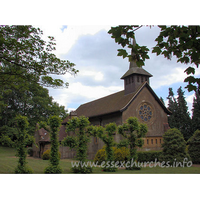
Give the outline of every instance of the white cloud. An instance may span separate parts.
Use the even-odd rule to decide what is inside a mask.
[[[59,57],[62,57],[62,55],[68,53],[68,52],[77,41],[80,36],[85,35],[94,35],[98,32],[103,29],[108,31],[110,28],[110,26],[101,26],[97,25],[91,26],[79,26],[67,25],[67,28],[66,28],[62,30],[63,26],[64,25],[35,25],[33,26],[38,27],[43,31],[43,35],[44,39],[47,39],[47,36],[53,36],[56,40],[56,50],[55,54]]]
[[[160,74],[158,78],[157,76],[157,79],[154,79],[152,85],[153,88],[155,89],[159,88],[163,86],[169,86],[175,83],[179,82],[183,82],[186,77],[187,77],[186,73],[184,73],[184,69],[180,67],[174,68],[175,69],[170,69],[170,67],[167,69],[166,70],[167,72],[163,74]]]

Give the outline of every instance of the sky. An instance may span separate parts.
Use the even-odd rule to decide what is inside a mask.
[[[117,49],[121,48],[121,46],[115,43],[108,32],[112,25],[82,25],[78,26],[66,25],[33,25],[36,27],[40,27],[44,34],[44,38],[48,36],[54,36],[56,41],[56,50],[54,53],[61,59],[69,60],[71,62],[75,63],[75,68],[80,71],[76,76],[68,74],[59,77],[63,80],[69,82],[69,88],[56,89],[48,88],[50,96],[52,96],[56,102],[63,106],[70,111],[77,109],[80,105],[119,91],[124,89],[123,80],[120,79],[124,73],[128,70],[129,66],[128,59],[117,56]],[[184,64],[177,63],[176,58],[172,58],[172,60],[168,60],[161,55],[157,56],[151,53],[152,47],[156,45],[155,39],[159,35],[160,29],[156,26],[151,27],[144,26],[136,31],[136,42],[140,45],[147,46],[150,50],[150,59],[146,60],[143,68],[153,75],[150,79],[150,85],[158,96],[163,98],[167,107],[168,102],[166,98],[168,95],[168,88],[172,86],[175,96],[177,95],[177,89],[181,86],[185,93],[186,100],[191,114],[194,92],[189,92],[183,88],[187,85],[184,82],[186,75],[183,71],[188,67]],[[196,74],[199,78],[200,73],[200,69],[196,69]]]

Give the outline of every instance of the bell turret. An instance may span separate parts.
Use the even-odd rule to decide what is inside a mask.
[[[129,70],[120,78],[123,79],[124,79],[124,85],[125,95],[131,93],[135,92],[140,85],[145,82],[145,81],[149,83],[149,77],[152,77],[152,75],[141,67],[138,67],[136,61],[136,55],[132,48],[131,55],[132,55],[130,61]],[[136,42],[134,38],[133,41],[133,46],[136,46]]]

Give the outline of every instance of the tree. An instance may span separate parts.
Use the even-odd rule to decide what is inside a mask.
[[[193,100],[193,106],[192,113],[193,111],[192,118],[192,127],[193,131],[191,132],[195,132],[197,129],[200,130],[200,88],[198,88],[198,89],[195,93],[195,98]]]
[[[89,130],[88,128],[90,123],[88,119],[89,118],[83,117],[85,116],[81,116],[79,117],[75,117],[71,119],[67,122],[66,128],[66,132],[74,131],[72,132],[74,132],[76,136],[69,136],[69,135],[63,139],[62,144],[64,146],[68,146],[71,148],[76,148],[77,153],[76,157],[78,161],[79,159],[79,166],[74,166],[71,168],[74,173],[91,173],[92,171],[92,167],[88,166],[85,166],[85,164],[87,156],[87,145],[90,140],[91,133],[91,129]]]
[[[160,159],[161,161],[165,161],[165,165],[166,164],[170,166],[176,167],[179,166],[177,165],[182,166],[177,163],[179,162],[183,163],[183,162],[186,157],[189,161],[189,157],[186,152],[186,141],[185,141],[183,136],[179,130],[175,128],[171,129],[169,129],[163,136],[163,141],[162,148],[163,146],[162,155]]]
[[[27,154],[26,149],[26,134],[27,134],[26,130],[28,127],[28,122],[26,117],[20,115],[15,118],[16,120],[17,128],[18,132],[17,137],[17,142],[16,146],[17,150],[17,155],[19,158],[17,168],[15,169],[15,173],[25,174],[26,173],[33,173],[32,169],[27,166],[26,157]]]
[[[51,77],[51,75],[63,75],[67,73],[75,74],[78,72],[74,67],[75,65],[69,61],[61,60],[55,56],[52,52],[56,49],[55,46],[56,44],[54,38],[49,36],[49,40],[48,43],[41,39],[43,32],[39,28],[35,28],[31,26],[0,26],[0,85],[5,85],[12,84],[13,80],[20,78],[26,81],[34,81],[48,87],[48,86],[55,87],[66,86],[69,84],[64,82],[60,79],[56,79]]]
[[[28,131],[30,135],[33,135],[37,121],[44,121],[49,118],[50,115],[59,115],[64,118],[67,114],[67,113],[63,106],[58,106],[48,94],[48,90],[43,88],[42,86],[51,87],[55,87],[53,88],[68,86],[68,82],[64,83],[61,79],[54,78],[58,75],[63,75],[67,73],[73,74],[77,74],[78,70],[74,68],[75,65],[69,61],[61,60],[52,53],[55,49],[55,41],[53,37],[49,37],[49,41],[45,42],[42,38],[43,32],[39,29],[29,26],[0,26],[0,135],[1,141],[5,141],[6,137],[11,137],[12,141],[16,140],[16,130],[14,126],[14,119],[17,114],[26,115],[30,124]]]
[[[196,130],[193,136],[189,139],[187,143],[188,143],[189,147],[188,145],[188,152],[191,158],[193,163],[198,164],[200,164],[200,150],[199,152],[200,146],[200,130]]]
[[[174,96],[173,89],[171,88],[169,88],[169,94],[167,98],[168,100],[168,108],[172,113],[172,114],[168,116],[168,121],[170,128],[176,128],[174,127],[178,128],[179,126],[179,121],[178,123],[179,118],[178,113],[178,104],[176,98]]]
[[[183,135],[185,140],[187,141],[191,136],[192,132],[191,119],[188,110],[187,103],[185,100],[184,93],[181,87],[177,90],[178,96],[179,97],[175,98],[174,95],[172,88],[169,88],[169,94],[167,98],[169,101],[168,108],[172,113],[168,118],[168,120],[170,128],[176,128],[180,130]]]
[[[61,125],[61,119],[57,116],[53,116],[49,118],[50,132],[51,149],[50,158],[50,164],[49,166],[45,168],[44,173],[49,174],[58,174],[62,173],[62,170],[60,166],[59,165],[59,159],[60,161],[59,154],[59,146],[58,135],[59,129]]]
[[[9,136],[12,141],[16,140],[16,136],[17,132],[15,126],[14,127],[15,121],[15,116],[19,114],[26,116],[29,122],[28,133],[31,137],[34,134],[36,125],[39,121],[47,121],[50,116],[57,115],[63,119],[67,116],[67,112],[63,106],[59,106],[59,103],[53,102],[53,98],[49,95],[48,90],[44,88],[37,83],[32,82],[24,84],[23,81],[21,82],[18,81],[12,89],[10,86],[3,86],[7,89],[2,92],[2,99],[6,105],[2,109],[0,113],[2,117],[0,121],[0,137],[5,136]]]
[[[187,141],[192,135],[191,124],[191,119],[188,110],[187,103],[184,96],[184,93],[181,87],[179,87],[177,92],[178,94],[177,100],[178,104],[178,116],[177,114],[179,124],[178,127],[178,128],[181,132],[183,135],[185,140]]]
[[[131,117],[126,120],[126,123],[123,124],[118,126],[118,133],[122,135],[125,139],[125,141],[122,140],[123,143],[127,142],[130,147],[130,154],[129,161],[131,162],[132,160],[136,161],[137,159],[137,147],[142,147],[144,143],[144,140],[141,138],[144,138],[148,130],[147,129],[147,125],[145,124],[139,123],[137,118],[135,117]],[[136,169],[140,169],[134,166],[133,167],[129,166],[130,167],[126,167],[126,169],[131,170]]]
[[[116,133],[117,127],[115,123],[108,123],[110,124],[106,124],[105,129],[101,128],[98,128],[97,133],[98,137],[105,143],[106,159],[106,160],[105,164],[103,168],[103,171],[111,172],[115,172],[117,169],[114,164],[114,153],[113,148],[115,144],[113,135]]]
[[[178,62],[186,64],[190,64],[191,66],[187,68],[184,72],[189,76],[183,81],[189,84],[185,87],[190,91],[194,90],[195,91],[200,84],[200,78],[195,78],[195,67],[193,66],[199,67],[200,59],[200,26],[158,26],[161,30],[160,34],[155,40],[157,43],[155,47],[153,48],[152,53],[156,53],[158,55],[163,54],[167,59],[171,59],[172,55],[176,57]],[[145,46],[140,46],[137,44],[134,46],[131,41],[135,39],[135,34],[134,32],[143,26],[126,25],[128,26],[122,26],[112,27],[108,32],[114,40],[124,48],[129,48],[135,54],[128,54],[126,49],[118,49],[118,56],[123,56],[123,58],[128,57],[130,61],[130,59],[135,60],[138,66],[139,67],[143,66],[145,59],[149,59],[148,53],[149,49]]]

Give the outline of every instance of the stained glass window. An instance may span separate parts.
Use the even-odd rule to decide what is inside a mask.
[[[152,107],[148,104],[146,103],[142,103],[142,105],[140,105],[139,110],[139,115],[142,120],[142,121],[147,122],[148,122],[152,119],[153,115]]]

